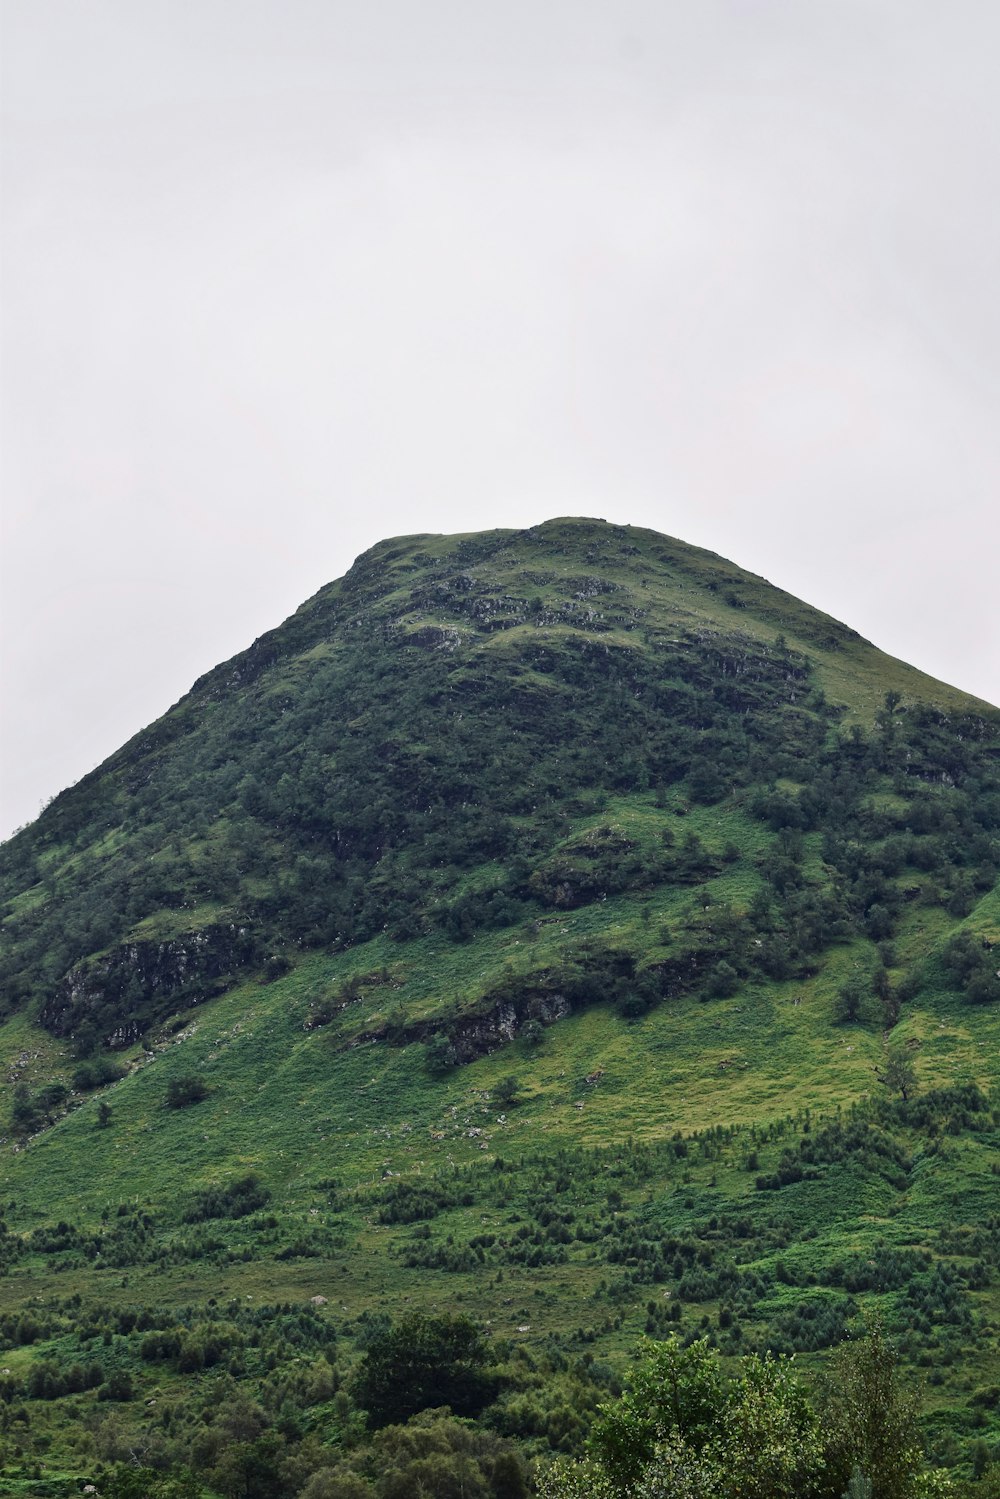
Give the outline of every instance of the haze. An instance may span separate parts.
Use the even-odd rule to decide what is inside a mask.
[[[886,650],[996,703],[1000,666],[994,578],[998,533],[1000,322],[1000,138],[995,73],[1000,13],[978,0],[697,0],[506,0],[503,5],[437,0],[159,0],[4,0],[3,833],[7,833],[175,701],[204,670],[249,644],[377,540],[400,532],[476,530],[578,513],[649,526],[721,552],[851,624]]]

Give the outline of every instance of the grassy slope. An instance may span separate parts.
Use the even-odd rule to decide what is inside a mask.
[[[475,1000],[497,975],[556,963],[566,943],[586,936],[662,958],[662,928],[683,926],[697,897],[691,889],[659,886],[479,936],[459,946],[437,936],[399,943],[383,938],[339,954],[305,954],[290,974],[266,986],[254,978],[160,1029],[150,1044],[128,1052],[129,1076],[74,1109],[21,1150],[0,1153],[0,1194],[15,1232],[61,1218],[92,1225],[120,1203],[149,1203],[169,1217],[196,1187],[254,1169],[272,1189],[283,1240],[321,1229],[329,1236],[315,1258],[216,1264],[209,1260],[127,1270],[52,1270],[38,1257],[15,1268],[3,1286],[5,1306],[80,1292],[127,1304],[234,1296],[301,1299],[321,1292],[352,1318],[371,1307],[462,1304],[515,1338],[594,1325],[609,1352],[621,1351],[642,1328],[650,1286],[635,1287],[613,1316],[589,1299],[608,1269],[599,1261],[578,1255],[565,1265],[508,1269],[501,1284],[485,1273],[406,1270],[386,1249],[407,1239],[407,1229],[378,1223],[365,1198],[397,1174],[468,1171],[477,1182],[494,1157],[581,1147],[604,1150],[610,1163],[626,1138],[658,1143],[721,1123],[759,1129],[790,1116],[825,1116],[879,1091],[873,1073],[885,1045],[876,1023],[833,1027],[834,993],[857,955],[849,944],[836,948],[815,978],[778,983],[756,980],[728,1000],[667,1002],[633,1023],[601,1005],[557,1024],[536,1051],[519,1042],[437,1079],[425,1071],[422,1047],[349,1042],[404,1008],[407,1017],[449,1016]],[[698,628],[773,642],[779,632],[808,656],[828,698],[868,726],[889,687],[952,711],[979,711],[984,705],[891,659],[811,609],[721,559],[649,532],[551,521],[531,535],[497,534],[504,547],[471,566],[497,594],[525,590],[525,572],[552,577],[536,585],[540,594],[596,572],[622,588],[594,606],[621,612],[634,602],[645,612],[635,628],[620,622],[596,638],[641,652],[654,636]],[[889,1242],[927,1244],[953,1215],[974,1224],[989,1205],[991,1180],[981,1142],[961,1140],[947,1161],[930,1161],[901,1201],[874,1183],[859,1198],[848,1182],[825,1199],[802,1188],[799,1207],[820,1237],[794,1252],[816,1256]],[[968,1079],[988,1088],[995,1079],[1000,1014],[971,1010],[943,987],[907,1010],[895,1036],[915,1049],[922,1088]],[[408,609],[411,569],[450,555],[461,538],[420,536],[382,544],[369,558],[400,585],[377,604],[407,632],[433,626],[460,631],[469,667],[516,658],[525,637],[558,639],[564,628],[521,625],[480,638],[443,611]],[[670,1222],[685,1223],[683,1187],[697,1193],[697,1207],[756,1200],[745,1169],[750,1135],[737,1137],[722,1160],[681,1169],[659,1163],[626,1202],[662,1201]],[[714,901],[745,905],[758,880],[751,866],[767,835],[736,807],[686,808],[685,825],[712,846],[735,842],[741,860],[706,885]],[[0,1026],[0,1074],[33,1085],[71,1075],[67,1048],[19,1014]],[[574,819],[568,838],[609,822],[642,846],[676,815],[676,806],[636,792]],[[393,982],[365,988],[341,1028],[304,1029],[311,1001],[385,965]],[[269,688],[285,691],[332,642],[314,638],[310,621],[343,591],[336,583],[300,610],[304,648],[278,662]],[[901,968],[924,958],[956,924],[921,906],[906,911],[896,942]],[[434,1227],[459,1237],[504,1218],[484,1189],[472,1208],[451,1208]],[[162,1104],[171,1077],[203,1073],[213,1091],[198,1107],[171,1111]],[[1000,937],[1000,893],[992,891],[966,920],[970,930]],[[523,1102],[500,1115],[489,1095],[512,1072],[522,1081]],[[973,1386],[987,1379],[993,1341],[961,1373]],[[167,934],[177,918],[164,911],[145,918],[137,934]],[[331,1208],[329,1179],[355,1197],[347,1208]],[[996,1289],[976,1296],[984,1315],[1000,1317]],[[98,1096],[113,1106],[113,1126],[96,1129]],[[246,1224],[223,1230],[231,1245],[254,1243]],[[928,1401],[954,1401],[954,1390],[927,1388]],[[34,1356],[26,1348],[10,1354],[14,1368]],[[185,912],[186,929],[213,911]]]

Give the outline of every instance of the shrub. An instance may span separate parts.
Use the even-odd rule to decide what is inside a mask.
[[[202,1078],[190,1073],[171,1080],[168,1085],[166,1095],[166,1106],[177,1109],[189,1106],[204,1100],[208,1096],[209,1088]]]
[[[90,1091],[121,1080],[126,1074],[125,1069],[118,1063],[108,1057],[97,1057],[81,1062],[74,1071],[72,1079],[73,1088],[77,1091]]]
[[[211,1186],[199,1192],[191,1206],[183,1215],[183,1222],[193,1223],[222,1218],[237,1219],[246,1216],[270,1202],[271,1193],[255,1174],[251,1173],[246,1176],[230,1183]]]

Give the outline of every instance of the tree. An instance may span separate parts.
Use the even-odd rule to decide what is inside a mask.
[[[860,977],[854,974],[841,985],[837,995],[836,1010],[837,1021],[843,1024],[859,1021],[866,996],[866,989]]]
[[[488,1367],[493,1359],[478,1328],[468,1318],[413,1313],[375,1338],[367,1351],[353,1383],[352,1392],[357,1403],[367,1411],[372,1425],[380,1426],[403,1421],[422,1410],[447,1404],[459,1416],[475,1416],[494,1398],[499,1383]]]
[[[500,1453],[494,1461],[491,1479],[493,1499],[528,1499],[529,1494],[522,1461],[514,1451],[505,1451]]]
[[[224,1447],[211,1471],[211,1484],[228,1499],[272,1499],[277,1494],[287,1492],[281,1480],[281,1462],[285,1452],[285,1444],[281,1435],[276,1431],[266,1431],[255,1439],[230,1442]]]
[[[113,1112],[111,1107],[106,1100],[101,1100],[98,1105],[97,1118],[97,1123],[99,1127],[106,1128],[110,1125]]]
[[[643,1343],[644,1356],[626,1396],[603,1410],[589,1443],[595,1460],[554,1474],[541,1486],[544,1499],[574,1499],[597,1495],[636,1499],[818,1499],[824,1463],[823,1441],[818,1417],[794,1375],[792,1360],[768,1355],[745,1359],[740,1379],[727,1383],[706,1338],[686,1347],[675,1337],[662,1344]]]
[[[917,1081],[915,1066],[911,1057],[898,1046],[887,1048],[886,1057],[881,1070],[876,1069],[876,1075],[879,1081],[892,1092],[901,1094],[904,1103],[912,1093],[916,1091]]]
[[[869,1318],[864,1338],[843,1345],[834,1355],[834,1376],[827,1392],[824,1425],[828,1433],[827,1445],[828,1461],[832,1469],[840,1469],[845,1487],[855,1466],[870,1483],[877,1499],[911,1499],[916,1479],[923,1469],[922,1445],[918,1431],[916,1402],[901,1391],[898,1381],[898,1359],[876,1314]]]
[[[641,1360],[632,1378],[630,1390],[616,1403],[601,1408],[601,1419],[595,1424],[590,1445],[617,1492],[624,1492],[637,1481],[645,1466],[651,1461],[658,1441],[677,1436],[697,1452],[708,1442],[725,1404],[725,1387],[721,1370],[705,1338],[685,1347],[674,1334],[662,1344],[646,1340],[641,1344]]]
[[[312,1475],[305,1487],[301,1492],[300,1499],[371,1499],[372,1491],[370,1485],[353,1473],[326,1468],[319,1470]]]
[[[718,1475],[715,1466],[682,1442],[674,1439],[658,1445],[653,1461],[644,1472],[635,1493],[637,1499],[718,1499]]]
[[[997,1002],[1000,998],[1000,975],[984,971],[973,976],[966,985],[965,996],[967,1002],[979,1005]]]
[[[20,1082],[15,1086],[11,1114],[11,1125],[15,1132],[22,1133],[29,1133],[37,1124],[37,1112],[36,1107],[27,1084]]]
[[[521,1038],[525,1045],[532,1048],[540,1046],[545,1038],[545,1027],[536,1019],[530,1019],[525,1025],[521,1033]]]
[[[517,1076],[509,1075],[500,1080],[493,1091],[493,1100],[501,1108],[510,1108],[517,1105],[520,1086]]]
[[[742,1499],[797,1499],[814,1492],[824,1465],[821,1429],[815,1412],[796,1377],[792,1359],[766,1354],[745,1359],[741,1377],[732,1391],[723,1422],[708,1452],[718,1471],[716,1494]]]
[[[913,1402],[902,1395],[895,1381],[895,1357],[876,1321],[865,1336],[836,1355],[836,1379],[828,1387],[823,1408],[816,1409],[796,1376],[793,1359],[767,1354],[744,1358],[739,1377],[727,1383],[706,1339],[685,1347],[674,1338],[663,1344],[643,1343],[643,1359],[625,1396],[603,1409],[590,1440],[591,1456],[583,1462],[552,1468],[539,1485],[542,1499],[839,1499],[912,1499],[952,1492],[946,1479],[924,1468]]]

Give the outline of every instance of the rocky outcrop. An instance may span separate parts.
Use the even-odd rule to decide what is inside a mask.
[[[353,1045],[387,1040],[398,1045],[429,1041],[433,1035],[443,1034],[448,1038],[458,1064],[465,1064],[487,1055],[515,1040],[530,1022],[548,1027],[569,1014],[573,1007],[568,996],[558,992],[526,992],[496,1000],[489,1008],[445,1022],[440,1020],[416,1023],[394,1028],[388,1025],[358,1036]]]
[[[545,1027],[570,1014],[571,1005],[567,996],[557,993],[527,994],[514,999],[500,1000],[485,1014],[465,1016],[446,1029],[459,1063],[466,1063],[488,1054],[514,1040],[531,1020]]]
[[[249,925],[216,923],[164,941],[139,940],[123,944],[70,969],[43,1008],[40,1019],[43,1026],[56,1036],[75,1036],[86,1026],[107,1046],[122,1047],[135,1041],[148,1027],[181,1008],[190,1008],[228,989],[257,956],[257,941]]]

